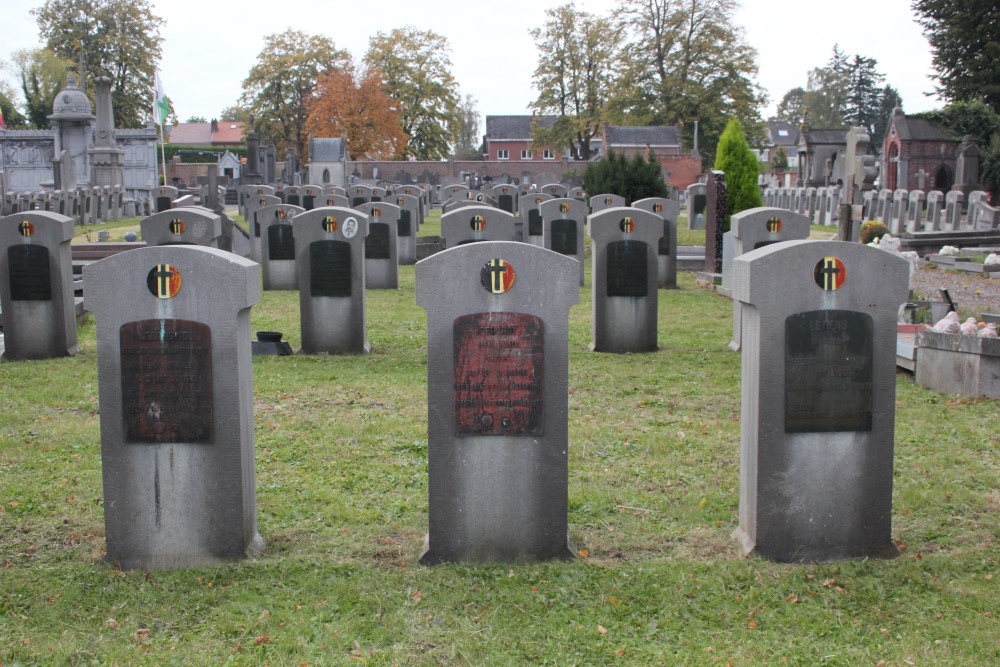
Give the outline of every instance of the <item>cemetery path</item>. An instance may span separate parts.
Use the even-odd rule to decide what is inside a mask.
[[[961,313],[968,311],[970,316],[974,315],[978,317],[981,313],[1000,313],[1000,276],[991,279],[982,274],[948,270],[926,265],[922,265],[911,279],[911,289],[915,295],[932,300],[941,300],[939,289],[946,288],[954,301],[958,304]]]

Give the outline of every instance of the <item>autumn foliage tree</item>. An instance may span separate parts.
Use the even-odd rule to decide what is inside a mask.
[[[319,76],[309,104],[306,128],[311,135],[327,137],[344,136],[350,157],[357,160],[394,160],[403,157],[408,139],[402,128],[400,114],[393,99],[384,91],[382,77],[377,69],[370,68],[359,71],[352,68],[327,72]]]

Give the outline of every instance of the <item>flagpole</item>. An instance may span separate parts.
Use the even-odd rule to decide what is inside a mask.
[[[160,124],[160,141],[161,157],[161,161],[163,176],[163,184],[164,186],[168,185],[167,181],[167,177],[165,157],[165,143],[163,129],[163,124]]]

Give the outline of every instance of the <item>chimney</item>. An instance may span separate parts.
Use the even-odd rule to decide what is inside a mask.
[[[218,132],[219,131],[218,120],[214,118],[211,120],[210,127],[211,131],[213,134]]]

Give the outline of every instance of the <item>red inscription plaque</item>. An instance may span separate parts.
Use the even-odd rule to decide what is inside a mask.
[[[544,331],[543,322],[536,316],[518,313],[477,313],[456,318],[454,322],[454,383],[456,434],[460,436],[477,435],[495,436],[512,435],[543,435],[543,363]]]
[[[211,443],[213,439],[213,399],[211,333],[208,325],[193,321],[170,319],[152,319],[127,323],[120,327],[120,345],[122,404],[125,438],[126,442],[147,443],[191,442],[196,443]]]

